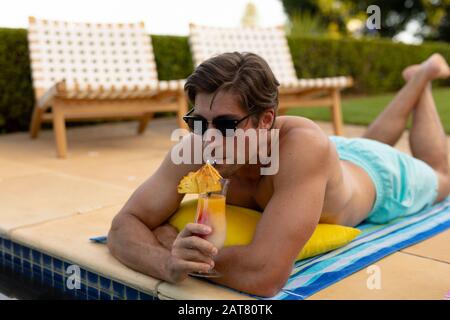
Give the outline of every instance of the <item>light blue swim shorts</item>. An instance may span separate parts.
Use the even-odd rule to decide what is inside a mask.
[[[385,223],[396,218],[416,213],[430,206],[434,203],[438,193],[438,179],[436,174],[430,166],[424,162],[383,143],[374,140],[362,138],[346,138],[338,136],[330,136],[330,140],[335,143],[340,159],[349,161],[363,168],[373,181],[376,189],[376,199],[373,207],[366,221],[373,223]]]

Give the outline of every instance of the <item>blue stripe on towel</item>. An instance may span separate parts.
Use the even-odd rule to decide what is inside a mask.
[[[98,237],[93,237],[89,239],[91,241],[97,243],[106,244],[107,242],[107,236],[96,236]]]

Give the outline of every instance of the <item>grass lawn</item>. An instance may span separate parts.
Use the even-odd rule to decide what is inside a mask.
[[[343,116],[345,124],[369,125],[383,109],[388,104],[395,94],[391,92],[390,94],[386,94],[370,96],[358,98],[351,98],[343,99]],[[433,89],[433,93],[442,122],[447,134],[450,134],[450,88],[439,88]],[[287,114],[292,115],[300,115],[315,120],[330,121],[331,115],[328,108],[296,108],[288,111]]]

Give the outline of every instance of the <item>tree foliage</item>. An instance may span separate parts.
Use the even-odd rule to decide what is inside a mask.
[[[346,33],[346,22],[353,18],[367,16],[367,8],[371,5],[376,5],[380,7],[381,11],[381,29],[375,31],[380,35],[386,37],[392,37],[405,29],[409,22],[415,22],[420,25],[417,35],[423,38],[436,40],[449,41],[450,35],[450,0],[339,0],[281,0],[288,16],[292,17],[298,12],[308,12],[319,17],[324,23],[328,24],[333,23],[337,25],[342,33]]]

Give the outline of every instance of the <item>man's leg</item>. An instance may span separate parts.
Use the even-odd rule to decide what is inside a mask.
[[[437,78],[443,78],[448,77],[450,73],[444,59],[439,54],[434,54],[422,64],[413,68],[406,68],[408,80],[407,82],[390,103],[370,125],[362,137],[376,140],[394,146],[404,132],[409,116],[418,103],[421,96],[430,81]]]
[[[412,82],[416,85],[420,79],[429,79],[421,91],[415,107],[409,109],[413,116],[413,120],[409,138],[410,146],[413,156],[425,162],[433,168],[438,177],[439,185],[437,201],[443,200],[450,193],[450,183],[447,139],[434,102],[431,90],[431,80],[438,78],[445,78],[450,76],[450,69],[443,58],[438,55],[434,55],[421,65],[412,66],[406,69],[403,74],[408,83]],[[405,127],[401,128],[399,124],[402,123],[406,124],[409,114],[405,116],[402,112],[395,112],[392,102],[386,109],[391,108],[390,110],[386,110],[374,121],[379,123],[377,123],[374,130],[368,130],[364,136],[383,142],[390,141],[391,145],[395,144],[403,132]],[[393,123],[396,130],[390,130],[386,127],[389,123]],[[408,109],[403,105],[400,106],[401,111]],[[411,85],[408,89],[410,89],[417,86]],[[382,121],[388,121],[384,124]],[[383,133],[383,130],[388,133]]]
[[[433,168],[438,175],[439,187],[437,201],[441,201],[449,194],[450,190],[449,164],[448,159],[448,145],[446,135],[438,114],[433,98],[431,90],[431,84],[428,84],[421,96],[416,107],[413,112],[413,121],[409,136],[409,140],[411,151],[413,156],[425,162]]]

